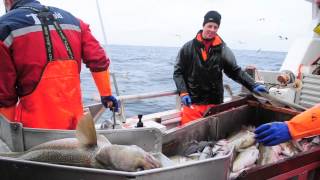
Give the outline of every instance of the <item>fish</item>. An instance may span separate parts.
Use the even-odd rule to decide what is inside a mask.
[[[303,138],[299,140],[293,140],[291,141],[293,145],[299,152],[303,152],[311,150],[318,147],[320,144],[320,137],[318,136],[311,136],[313,137],[309,137]]]
[[[281,153],[286,156],[289,157],[291,157],[299,153],[299,150],[293,145],[291,141],[287,142],[279,144],[279,146],[280,146],[282,150]]]
[[[222,149],[223,146],[216,144],[217,145],[213,145],[215,146],[211,149],[212,153],[213,156],[217,154],[220,149]]]
[[[188,162],[193,162],[199,160],[199,155],[200,155],[199,153],[195,153],[193,156],[193,154],[187,157],[179,155],[177,155],[169,157],[169,159],[175,163],[176,164],[180,164]]]
[[[260,152],[258,161],[257,162],[258,165],[264,165],[274,163],[282,159],[280,153],[281,155],[282,150],[280,145],[272,146],[265,146],[261,144],[259,146],[259,152]]]
[[[212,157],[212,148],[209,144],[208,146],[206,146],[203,150],[200,155],[199,160],[202,160]]]
[[[211,152],[212,150],[212,156],[215,157],[219,157],[227,155],[231,150],[229,146],[228,147],[228,143],[227,140],[223,139],[221,140],[220,140],[213,146]]]
[[[257,160],[259,156],[259,151],[255,145],[253,146],[251,146],[245,149],[237,155],[233,163],[232,170],[232,172],[237,172],[241,170],[255,165],[255,163]]]
[[[311,142],[313,146],[317,146],[320,145],[320,137],[318,136],[316,136],[312,138]]]
[[[316,138],[315,136],[311,142],[315,145],[320,145],[320,137],[318,136],[316,136]]]
[[[236,134],[228,138],[227,141],[229,142],[228,145],[230,148],[231,149],[233,145],[235,147],[233,148],[237,151],[240,151],[238,150],[243,149],[253,145],[254,143],[255,145],[255,134],[252,132],[248,130],[242,129],[244,130],[242,130]]]
[[[212,145],[216,142],[212,141],[201,141],[199,142],[195,140],[194,140],[190,142],[189,142],[184,146],[187,148],[183,149],[182,155],[185,156],[190,156],[188,155],[192,154],[199,152],[202,152],[205,147],[209,145]]]
[[[292,139],[292,143],[300,152],[304,152],[307,151],[311,149],[313,145],[312,140],[311,138],[304,138],[297,141],[293,140]]]
[[[249,168],[245,168],[239,171],[235,172],[230,172],[229,179],[230,180],[234,180],[238,178],[239,177],[245,177],[246,173],[246,171],[250,169],[252,167],[247,167]]]
[[[192,160],[199,160],[199,158],[201,154],[202,153],[194,153],[187,156],[187,157],[191,159]]]
[[[36,146],[24,152],[0,153],[0,156],[11,157],[31,161],[36,161],[57,164],[76,166],[93,168],[104,169],[108,169],[132,172],[142,170],[157,168],[161,167],[161,163],[149,153],[145,151],[141,148],[135,145],[128,146],[124,145],[111,144],[105,136],[96,134],[93,119],[90,114],[85,114],[81,119],[77,125],[76,132],[76,138],[67,138],[50,141],[44,143]]]

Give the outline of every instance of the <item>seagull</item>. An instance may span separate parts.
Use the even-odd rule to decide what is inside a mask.
[[[176,37],[181,38],[181,35],[179,34],[172,34]]]
[[[280,40],[288,40],[288,37],[282,36],[280,35],[278,36]]]

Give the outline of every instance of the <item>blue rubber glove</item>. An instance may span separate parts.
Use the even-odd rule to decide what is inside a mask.
[[[280,144],[287,141],[291,140],[292,138],[288,128],[287,124],[283,122],[272,122],[274,123],[270,123],[264,124],[255,129],[256,138],[259,143],[263,143],[266,146],[272,146]]]
[[[119,107],[117,99],[113,96],[101,96],[101,101],[105,108],[110,108],[111,111],[111,108],[114,108],[114,111],[117,112],[118,112],[118,105]]]
[[[259,84],[255,86],[253,90],[253,92],[258,94],[261,93],[268,93],[268,91],[266,87],[266,86]]]
[[[186,106],[190,106],[192,102],[191,101],[191,97],[188,95],[183,96],[181,98],[181,102]]]

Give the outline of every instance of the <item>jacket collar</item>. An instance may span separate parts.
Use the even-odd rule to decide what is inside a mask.
[[[219,35],[215,35],[217,36],[212,40],[212,44],[213,48],[214,46],[218,46],[222,44],[222,40]],[[203,40],[202,34],[202,30],[200,30],[197,34],[195,39],[201,44],[203,44],[204,38]]]

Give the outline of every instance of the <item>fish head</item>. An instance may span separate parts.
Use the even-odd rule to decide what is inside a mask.
[[[256,140],[255,139],[255,134],[253,132],[249,131],[247,131],[245,135],[241,137],[242,140],[239,146],[241,147],[239,148],[246,148],[254,144]]]
[[[99,162],[105,166],[105,167],[123,171],[131,171],[131,172],[150,169],[157,168],[161,167],[161,163],[149,153],[145,151],[141,148],[137,146],[133,145],[132,146],[116,145],[108,145],[110,146],[105,146],[100,149],[97,153],[95,158]]]

